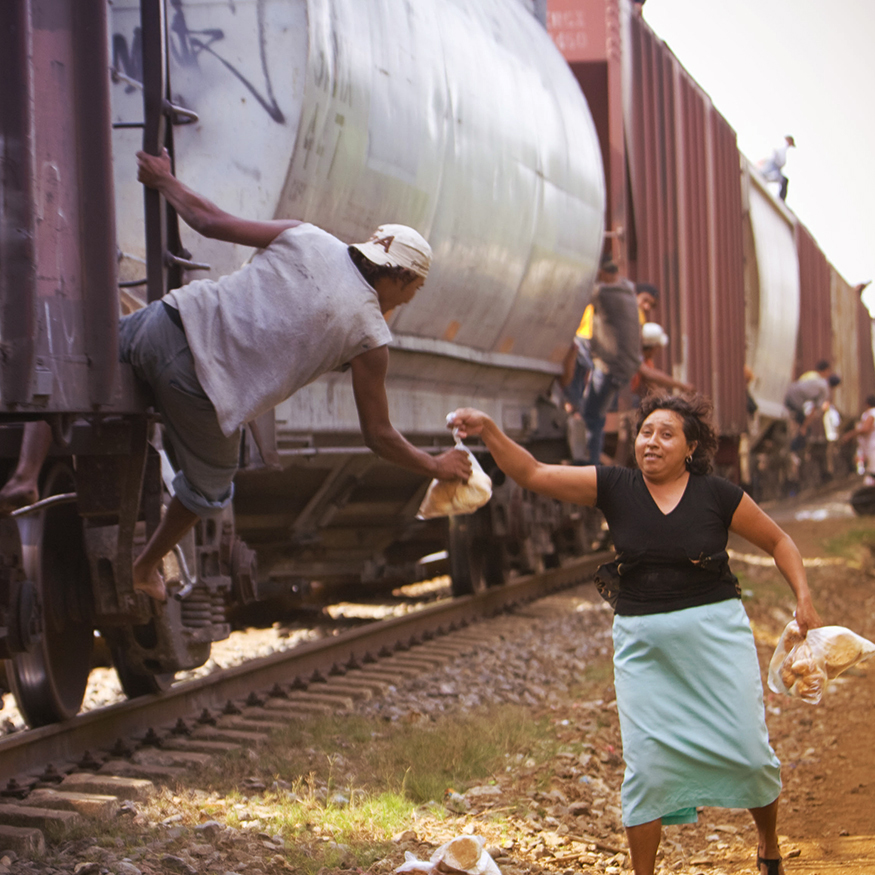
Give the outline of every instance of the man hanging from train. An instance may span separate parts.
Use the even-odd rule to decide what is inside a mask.
[[[609,257],[602,260],[597,277],[597,284],[592,300],[592,334],[589,344],[592,360],[592,369],[581,404],[581,414],[587,430],[588,464],[600,464],[604,440],[604,430],[608,411],[622,389],[626,387],[639,368],[641,361],[640,319],[635,285],[620,275],[618,267]]]
[[[380,457],[430,478],[466,480],[472,471],[468,454],[455,448],[435,457],[411,445],[390,423],[385,385],[391,335],[384,314],[411,300],[425,282],[431,260],[430,244],[413,229],[402,225],[382,225],[367,242],[349,246],[315,226],[295,220],[247,220],[229,214],[176,179],[166,150],[160,157],[138,152],[138,180],[161,193],[187,224],[203,236],[257,248],[257,254],[241,269],[217,280],[196,280],[120,320],[120,357],[151,390],[179,469],[173,483],[175,493],[158,527],[133,565],[134,588],[162,602],[167,595],[159,570],[162,559],[200,518],[218,514],[232,501],[242,427],[324,373],[341,368],[351,370],[354,396],[365,444]],[[36,500],[38,474],[52,441],[48,424],[39,422],[27,424],[17,469],[0,493],[0,515]]]

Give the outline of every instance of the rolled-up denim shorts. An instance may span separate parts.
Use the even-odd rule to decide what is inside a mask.
[[[162,417],[166,436],[171,443],[179,469],[173,481],[174,492],[185,507],[202,517],[217,516],[233,497],[233,480],[238,466],[241,429],[228,437],[222,433],[215,408],[201,386],[184,330],[171,319],[161,300],[120,319],[120,361],[132,364],[136,376],[150,387],[156,407]]]

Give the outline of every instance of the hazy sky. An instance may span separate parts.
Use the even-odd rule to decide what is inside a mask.
[[[715,106],[737,132],[739,149],[754,163],[782,143],[785,134],[793,134],[797,148],[790,150],[785,172],[790,182],[787,204],[810,231],[830,261],[851,285],[875,278],[875,164],[869,151],[875,146],[875,0],[732,0],[720,3],[697,0],[648,0],[644,8],[644,18],[711,98]],[[875,315],[875,281],[863,298]]]

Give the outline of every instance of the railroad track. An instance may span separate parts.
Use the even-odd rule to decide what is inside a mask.
[[[470,625],[498,617],[549,594],[587,581],[606,554],[595,554],[478,594],[431,605],[405,616],[377,622],[179,684],[161,694],[133,699],[79,715],[64,723],[25,731],[0,739],[0,845],[16,840],[25,852],[39,848],[44,839],[38,832],[47,822],[60,820],[62,826],[105,805],[118,805],[119,799],[140,799],[155,782],[172,780],[188,767],[234,747],[256,744],[275,728],[302,714],[348,709],[356,698],[385,691],[394,679],[426,671],[438,660],[474,648]]]

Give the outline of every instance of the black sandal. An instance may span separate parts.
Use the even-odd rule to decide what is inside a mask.
[[[763,858],[757,853],[757,867],[759,871],[764,864],[767,868],[767,872],[766,875],[780,875],[779,871],[779,867],[782,861],[782,857],[774,858]]]

